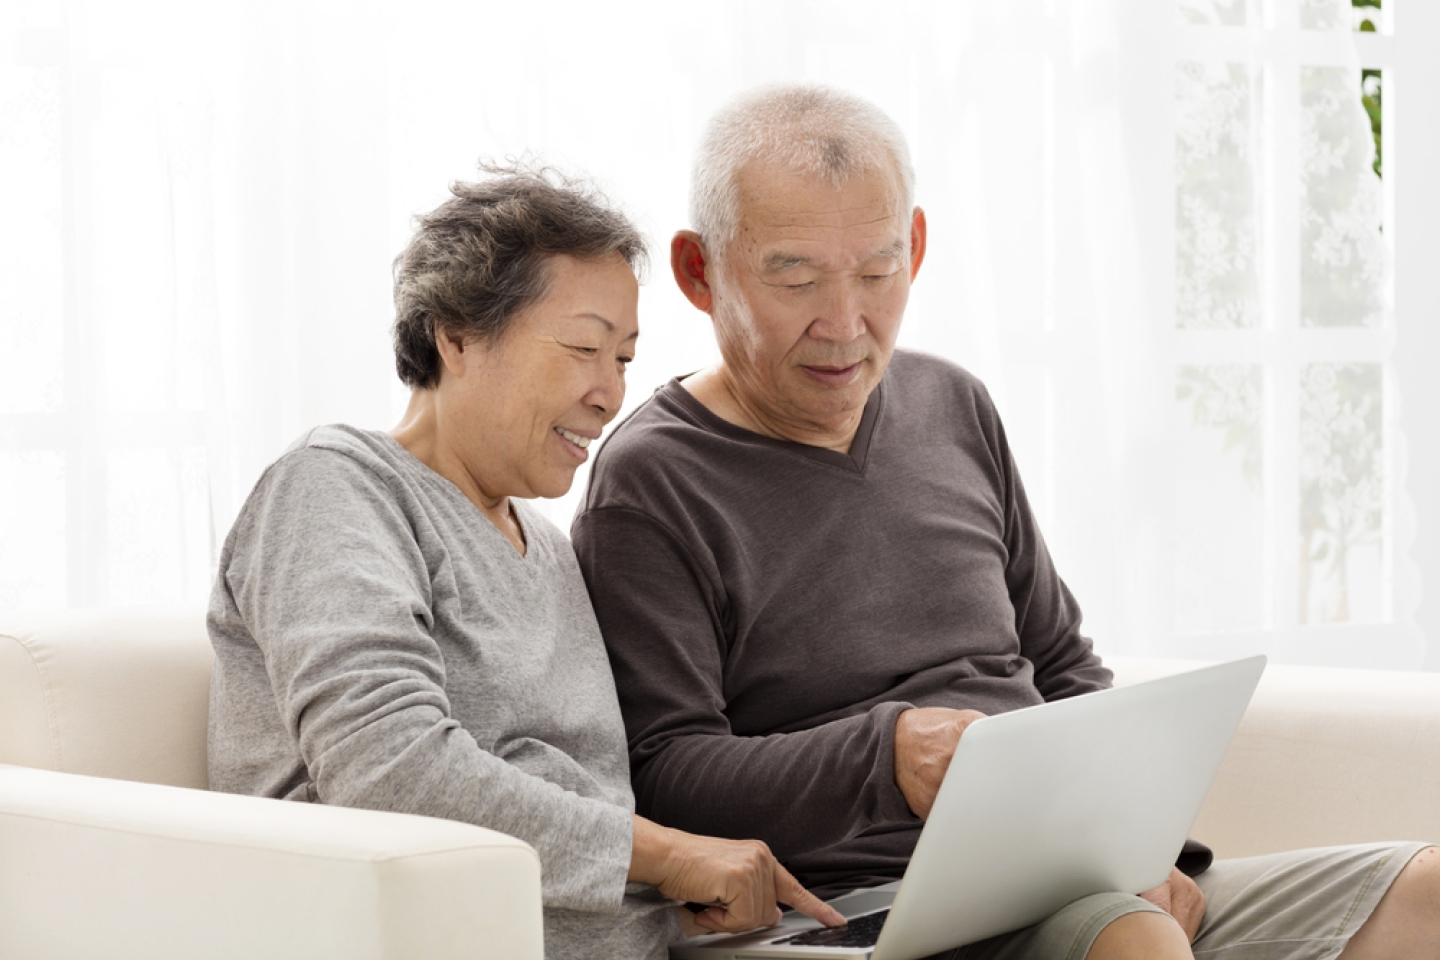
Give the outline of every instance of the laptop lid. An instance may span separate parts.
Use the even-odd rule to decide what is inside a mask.
[[[1263,655],[988,717],[969,726],[959,744],[873,952],[873,960],[913,960],[1037,922],[1079,897],[1106,891],[1138,893],[1156,886],[1168,876],[1260,677],[1266,660]],[[696,938],[671,947],[671,957],[687,960],[815,956],[869,957],[871,950],[799,948],[771,942],[817,923],[789,912],[781,929]],[[890,891],[858,892],[832,902],[848,917],[885,904]]]
[[[1139,894],[1165,881],[1195,819],[1263,671],[1266,658],[1258,656],[985,718],[971,725],[963,735],[875,949],[874,960],[911,960],[1035,923],[1078,898],[1105,890]]]

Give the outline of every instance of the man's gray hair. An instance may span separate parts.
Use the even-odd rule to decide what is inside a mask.
[[[906,219],[913,207],[915,177],[904,135],[890,117],[868,101],[845,92],[818,84],[781,84],[750,92],[720,110],[709,122],[697,154],[691,185],[690,212],[692,226],[709,248],[714,258],[738,235],[739,217],[738,175],[747,165],[757,162],[810,176],[838,185],[879,170],[892,178],[900,193],[894,200]]]

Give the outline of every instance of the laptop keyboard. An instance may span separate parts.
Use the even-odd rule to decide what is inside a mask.
[[[772,944],[787,944],[829,947],[868,947],[875,945],[890,910],[886,909],[848,920],[847,926],[833,928],[823,927],[773,941]]]

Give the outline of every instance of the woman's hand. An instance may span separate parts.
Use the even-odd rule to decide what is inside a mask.
[[[632,857],[628,879],[653,884],[666,896],[683,901],[710,905],[694,917],[696,925],[713,932],[737,932],[779,923],[781,916],[780,904],[787,905],[831,927],[846,923],[840,914],[805,890],[759,840],[737,841],[705,837],[663,827],[635,815]]]

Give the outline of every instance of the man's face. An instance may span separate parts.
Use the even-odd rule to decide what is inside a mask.
[[[899,212],[897,185],[884,174],[867,175],[836,186],[770,167],[749,167],[739,176],[740,230],[711,274],[714,322],[725,369],[742,402],[763,417],[770,430],[793,439],[855,427],[871,391],[878,384],[890,360],[910,288],[912,233],[924,225]]]

